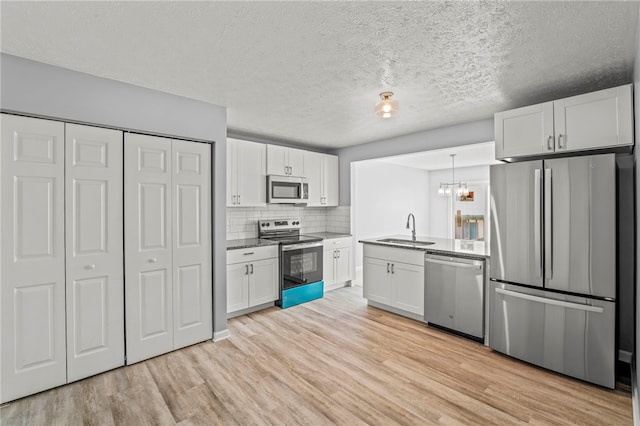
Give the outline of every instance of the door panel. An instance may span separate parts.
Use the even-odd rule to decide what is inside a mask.
[[[542,236],[541,213],[542,205],[541,198],[536,196],[536,187],[541,189],[543,161],[534,161],[510,164],[490,166],[491,192],[490,230],[491,234],[491,276],[495,279],[541,287],[543,283],[542,272]]]
[[[305,176],[307,179],[309,185],[308,200],[308,206],[319,206],[323,205],[323,171],[322,173],[323,165],[323,154],[306,151],[304,153]]]
[[[266,155],[267,149],[265,144],[243,141],[236,141],[238,159],[237,162],[237,177],[239,198],[236,203],[241,206],[266,206]]]
[[[364,257],[363,260],[363,296],[369,300],[388,305],[392,305],[392,282],[390,272],[390,262],[376,258]]]
[[[496,154],[497,159],[539,154],[554,151],[553,101],[534,105],[498,113],[495,116]]]
[[[249,269],[249,306],[254,306],[266,303],[272,302],[278,299],[278,259],[266,259],[251,263]]]
[[[212,286],[211,263],[211,170],[211,153],[210,144],[172,140],[172,154],[174,161],[172,176],[172,225],[173,233],[172,237],[173,307],[174,349],[180,348],[212,338]]]
[[[616,268],[616,198],[615,154],[599,155],[549,160],[545,161],[545,167],[552,178],[544,190],[551,193],[552,206],[547,206],[551,213],[551,223],[545,224],[548,229],[546,244],[547,248],[545,258],[547,272],[545,285],[547,288],[597,296],[615,298]]]
[[[323,183],[325,202],[326,206],[339,206],[339,160],[337,156],[333,155],[324,155],[324,173],[323,177],[324,185]],[[306,171],[306,161],[305,163],[305,173]]]
[[[0,251],[0,377],[0,403],[15,399],[66,383],[65,330],[64,188],[64,123],[2,114],[1,120],[0,169],[1,194]]]
[[[227,313],[231,313],[249,307],[249,287],[248,264],[244,263],[233,264],[227,265]]]
[[[125,275],[127,364],[131,364],[173,350],[173,310],[171,302],[173,298],[172,241],[171,223],[172,215],[171,199],[172,195],[171,176],[172,156],[170,139],[134,134],[126,134],[124,163],[125,171]]]
[[[395,281],[393,286],[394,290],[392,306],[422,316],[424,315],[424,267],[420,266],[398,263],[392,263],[392,279]]]
[[[88,126],[66,124],[66,179],[66,255],[67,355],[68,381],[73,381],[124,365],[124,278],[123,255],[123,205],[122,200],[123,178],[123,132]]]

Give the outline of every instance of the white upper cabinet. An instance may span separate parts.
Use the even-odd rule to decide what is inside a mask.
[[[304,150],[290,148],[274,145],[267,145],[267,175],[274,175],[304,176]]]
[[[306,151],[304,153],[305,176],[308,180],[309,186],[309,193],[308,206],[338,206],[338,200],[339,181],[338,176],[338,156]]]
[[[516,109],[495,114],[496,159],[502,159],[526,156],[533,156],[550,153],[620,147],[633,145],[633,130],[632,85],[627,85]]]
[[[264,144],[229,138],[227,140],[227,207],[257,207],[266,205],[266,145]]]

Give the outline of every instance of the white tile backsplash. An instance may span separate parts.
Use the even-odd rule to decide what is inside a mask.
[[[350,232],[350,206],[328,207],[298,207],[287,205],[269,205],[265,207],[249,207],[227,208],[227,221],[226,225],[227,235],[227,240],[249,238],[254,238],[258,236],[258,229],[257,224],[258,220],[300,218],[302,224],[301,233],[328,232]]]

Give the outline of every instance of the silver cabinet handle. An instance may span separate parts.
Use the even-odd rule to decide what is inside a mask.
[[[387,263],[387,273],[391,272],[390,271],[390,263]]]
[[[232,195],[232,205],[236,205],[236,199],[237,195]]]
[[[549,135],[547,141],[547,148],[549,151],[553,150],[553,136]]]
[[[89,264],[91,265],[87,265],[86,264],[85,269],[89,270],[93,270],[97,267],[96,266],[95,264]]]
[[[255,253],[253,252],[247,252],[242,254],[246,256],[247,255],[252,255]]]
[[[245,264],[245,275],[249,275],[249,264]]]
[[[250,273],[253,274],[254,272],[254,266],[252,263],[250,266]]]
[[[544,217],[545,225],[544,229],[545,235],[545,279],[552,279],[553,273],[553,217],[552,194],[552,169],[547,168],[544,172]]]
[[[503,289],[499,288],[495,288],[495,292],[501,294],[513,297],[536,302],[568,308],[599,313],[605,312],[603,307],[587,305],[576,303],[569,302],[558,300],[550,299],[543,297],[521,293],[513,291]]]
[[[241,204],[240,200],[240,196],[238,193],[237,198],[237,204],[239,205]]]
[[[155,263],[157,262],[157,258],[153,257],[153,258],[148,259],[148,262],[151,263]]]
[[[394,265],[392,262],[391,267],[391,273],[393,274],[395,273],[394,269]]]
[[[561,143],[563,136],[564,135],[560,134],[558,136],[558,148],[562,148],[562,143]]]
[[[542,276],[541,242],[541,176],[540,169],[534,169],[534,209],[533,213],[534,223],[534,258],[537,278]]]

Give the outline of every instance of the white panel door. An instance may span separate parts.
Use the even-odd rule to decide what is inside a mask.
[[[272,302],[278,299],[278,293],[279,287],[278,274],[279,266],[277,258],[256,261],[249,264],[249,306],[255,306],[267,303]]]
[[[339,161],[338,156],[324,154],[323,177],[323,187],[324,205],[329,206],[339,206]],[[305,171],[306,169],[306,162],[305,164]]]
[[[555,151],[555,143],[553,101],[497,113],[494,118],[495,132],[495,145],[496,159],[533,155],[551,152]]]
[[[212,297],[211,246],[211,144],[173,140],[172,145],[173,161],[172,188],[173,257],[173,307],[174,349],[200,342],[212,338]]]
[[[351,280],[350,267],[351,269],[350,254],[350,248],[342,248],[337,250],[337,258],[335,264],[335,273],[334,277],[336,282],[345,282]]]
[[[393,306],[418,315],[424,315],[424,267],[408,264],[393,262],[391,271],[394,282],[393,286],[394,290],[392,307]]]
[[[245,263],[227,264],[227,314],[249,307],[249,264]]]
[[[390,274],[390,270],[391,262],[375,258],[363,257],[363,296],[368,300],[388,305],[392,305],[392,278]]]
[[[0,153],[1,198],[0,219],[1,250],[0,305],[0,403],[12,400],[66,383],[64,217],[64,124],[59,122],[1,114],[2,134]]]
[[[125,134],[125,154],[124,158],[125,178],[125,296],[127,365],[173,350],[173,323],[172,300],[173,296],[172,245],[172,208],[171,204],[172,194],[171,178],[172,162],[171,139],[135,134]]]
[[[305,177],[307,178],[309,186],[308,201],[308,206],[320,206],[324,204],[323,191],[323,154],[309,151],[304,151],[304,163]]]
[[[124,293],[123,248],[123,202],[122,198],[123,180],[123,131],[69,124],[65,124],[66,175],[65,179],[66,195],[66,296],[67,338],[67,380],[71,382],[124,365]]]
[[[226,187],[226,203],[227,207],[232,207],[237,205],[238,189],[238,158],[237,154],[238,148],[238,140],[227,138],[226,155],[226,168],[227,166],[226,174],[227,178]]]
[[[267,145],[267,175],[289,175],[288,154],[289,149],[285,147],[274,145]]]
[[[266,145],[264,144],[245,141],[236,141],[237,154],[238,158],[237,163],[237,170],[238,194],[237,205],[246,207],[249,206],[266,206]]]

